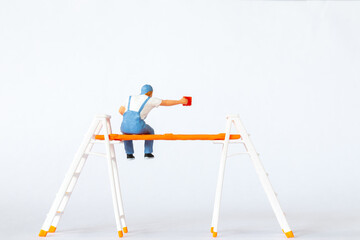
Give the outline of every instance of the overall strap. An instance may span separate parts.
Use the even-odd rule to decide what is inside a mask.
[[[144,102],[140,108],[138,112],[139,113],[142,111],[145,105],[148,101],[150,98],[149,96]]]
[[[130,106],[131,96],[129,96],[128,106],[128,110],[130,110]]]

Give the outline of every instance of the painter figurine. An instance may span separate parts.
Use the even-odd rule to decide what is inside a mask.
[[[127,105],[127,110],[124,105],[120,107],[119,112],[123,116],[123,120],[121,126],[121,132],[125,134],[154,134],[154,129],[147,124],[144,121],[151,110],[156,107],[163,106],[172,106],[180,104],[187,105],[188,103],[188,98],[183,97],[182,99],[178,100],[162,100],[158,98],[152,97],[153,93],[153,88],[149,85],[144,85],[141,89],[141,94],[139,95],[130,96]],[[144,155],[145,158],[154,158],[153,151],[153,140],[145,140]],[[124,141],[125,151],[127,155],[127,158],[131,160],[135,159],[134,154],[133,142],[130,140],[128,141]]]

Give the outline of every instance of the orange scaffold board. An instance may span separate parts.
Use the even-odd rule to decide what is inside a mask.
[[[109,139],[112,140],[117,140],[121,141],[126,140],[224,140],[225,138],[225,133],[213,134],[177,134],[167,133],[165,134],[159,134],[149,135],[141,134],[143,135],[127,134],[109,134]],[[230,137],[231,140],[238,139],[240,139],[240,135],[238,134],[231,134]],[[96,134],[95,139],[100,140],[105,140],[104,135],[97,135]]]

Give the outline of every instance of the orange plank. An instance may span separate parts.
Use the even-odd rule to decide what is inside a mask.
[[[126,140],[224,140],[225,138],[225,133],[213,134],[176,134],[166,133],[168,134],[143,135],[139,135],[111,134],[109,136],[110,140],[117,140],[121,141]],[[236,134],[232,134],[231,136],[230,134],[230,139],[240,139],[240,135]],[[95,139],[100,140],[104,140],[104,135],[97,135],[96,134]]]

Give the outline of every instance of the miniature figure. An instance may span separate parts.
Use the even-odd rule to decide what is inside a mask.
[[[151,85],[144,85],[141,89],[141,94],[139,95],[129,97],[127,105],[127,110],[124,105],[120,107],[119,112],[123,116],[123,120],[121,126],[121,132],[124,134],[154,134],[154,129],[147,124],[144,121],[151,110],[156,107],[163,106],[172,106],[180,104],[183,104],[184,106],[188,105],[190,99],[188,97],[184,97],[179,100],[162,100],[158,98],[152,97],[153,93],[153,89]],[[124,141],[125,151],[127,155],[127,159],[131,160],[135,160],[134,153],[133,143],[130,139],[129,141]],[[145,140],[144,155],[145,158],[154,158],[153,151],[153,140]]]

